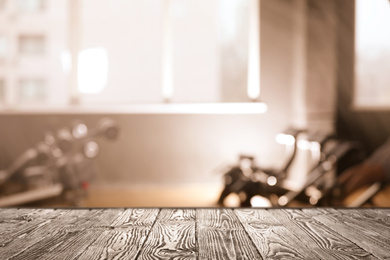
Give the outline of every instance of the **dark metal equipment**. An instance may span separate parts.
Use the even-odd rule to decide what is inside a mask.
[[[224,174],[224,178],[225,186],[218,200],[218,204],[224,205],[224,201],[229,194],[235,193],[240,195],[241,202],[241,206],[250,206],[250,198],[256,195],[268,197],[269,194],[282,192],[280,186],[275,184],[282,182],[286,178],[288,169],[289,169],[295,157],[298,148],[296,140],[299,134],[305,132],[304,130],[292,128],[288,128],[282,133],[277,136],[280,143],[292,147],[286,156],[287,158],[286,162],[282,168],[278,169],[268,169],[255,166],[255,158],[251,156],[240,155],[238,165],[232,167],[229,171]]]
[[[285,166],[278,170],[272,169],[266,169],[255,165],[255,157],[241,155],[238,164],[230,168],[224,175],[224,188],[220,195],[218,202],[222,206],[225,200],[230,194],[237,194],[240,200],[240,206],[244,207],[255,206],[253,198],[261,196],[269,202],[269,206],[278,207],[290,206],[297,202],[299,205],[328,206],[341,205],[341,195],[340,190],[337,184],[337,176],[346,169],[364,160],[367,155],[359,142],[341,139],[331,134],[313,133],[302,130],[294,130],[289,129],[280,136],[285,143],[293,147]],[[292,163],[295,159],[299,148],[298,138],[301,133],[305,135],[304,144],[315,147],[311,153],[317,153],[311,157],[315,158],[312,166],[306,175],[306,179],[303,184],[298,188],[292,189],[285,183],[288,171]],[[376,193],[379,187],[372,187],[370,194],[367,192],[366,196],[358,199],[368,201],[366,197]],[[356,201],[353,205],[357,205],[361,202]]]
[[[102,137],[111,140],[115,139],[118,135],[119,129],[116,122],[108,118],[102,118],[94,128],[90,129],[81,121],[74,121],[70,127],[62,128],[54,132],[47,132],[44,137],[43,141],[39,143],[34,147],[28,149],[21,155],[6,169],[0,171],[0,206],[11,206],[24,204],[54,197],[61,197],[70,204],[77,204],[85,194],[90,182],[95,175],[95,171],[92,159],[97,157],[100,150],[100,146],[96,139]]]

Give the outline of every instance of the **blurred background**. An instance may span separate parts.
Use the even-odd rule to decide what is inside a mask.
[[[362,161],[384,143],[390,134],[390,7],[389,0],[206,0],[111,0],[0,0],[0,205],[111,207],[160,206],[190,207],[229,206],[301,206],[346,205],[345,198],[338,193],[337,176],[344,170]],[[382,185],[358,205],[390,206],[390,192],[388,186]],[[351,194],[350,202],[364,193],[363,189],[357,194]]]

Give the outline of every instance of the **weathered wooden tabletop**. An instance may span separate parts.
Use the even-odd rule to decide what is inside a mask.
[[[390,258],[390,209],[218,209],[170,209],[166,208],[100,209],[22,209],[0,209],[0,259],[215,259],[363,259],[381,259]]]

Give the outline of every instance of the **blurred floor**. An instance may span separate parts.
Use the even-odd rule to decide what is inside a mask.
[[[390,184],[386,184],[376,195],[373,196],[372,201],[373,205],[376,207],[390,207]],[[362,187],[362,188],[353,193],[345,199],[344,204],[348,204],[352,202],[369,187],[367,185],[366,187]],[[372,204],[366,204],[362,206],[372,207]]]
[[[217,201],[221,191],[222,187],[210,185],[193,185],[189,186],[155,187],[134,187],[130,188],[120,187],[92,187],[88,195],[83,202],[81,206],[86,207],[214,207],[218,206]],[[373,202],[376,207],[390,207],[390,185],[386,185],[379,193],[373,197]],[[346,205],[355,200],[366,188],[362,188],[346,198],[342,204]],[[300,203],[291,205],[293,207],[306,207],[311,206]],[[232,202],[231,206],[236,206],[237,202]],[[372,206],[372,204],[366,204],[363,206]]]
[[[82,207],[215,207],[222,187],[211,185],[192,185],[188,186],[181,186],[163,187],[159,186],[155,187],[129,187],[101,186],[91,187],[88,195],[82,203]]]
[[[216,203],[222,190],[223,186],[213,185],[198,185],[180,186],[157,186],[135,187],[127,187],[122,185],[110,186],[92,186],[88,191],[87,195],[82,200],[78,200],[76,204],[65,202],[60,198],[53,198],[24,205],[30,207],[127,207],[216,207],[221,206]],[[373,198],[372,203],[365,203],[362,207],[390,207],[390,184],[383,187]],[[364,187],[351,194],[343,201],[337,202],[336,207],[343,207],[350,204],[355,200],[368,188]],[[239,197],[233,194],[225,200],[226,206],[231,207],[239,207]],[[312,207],[307,203],[297,201],[293,201],[289,207]]]

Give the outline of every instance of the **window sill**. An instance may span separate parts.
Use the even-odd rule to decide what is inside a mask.
[[[40,105],[32,106],[15,106],[11,107],[7,106],[0,106],[0,114],[82,114],[263,114],[267,112],[267,104],[260,102],[245,102],[241,103],[195,103],[149,104],[117,105],[76,105],[58,106],[50,105],[44,106]]]

